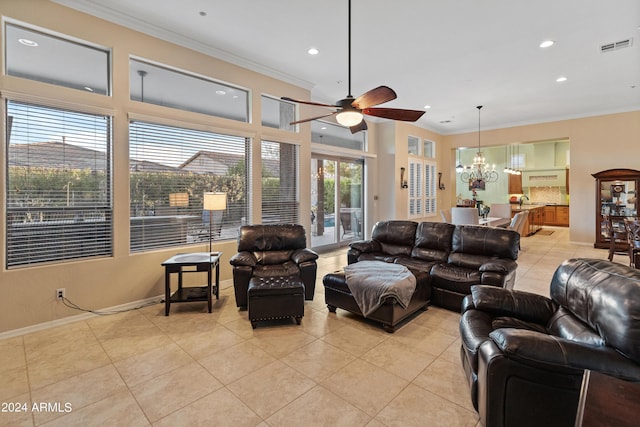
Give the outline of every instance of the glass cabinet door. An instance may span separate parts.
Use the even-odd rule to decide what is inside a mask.
[[[605,226],[607,220],[610,220],[613,231],[624,231],[624,218],[637,217],[638,204],[637,199],[637,192],[640,181],[640,171],[625,169],[614,169],[592,174],[596,179],[596,240],[593,247],[610,248],[610,234]],[[617,241],[615,246],[620,246],[620,249],[625,249],[627,242]]]

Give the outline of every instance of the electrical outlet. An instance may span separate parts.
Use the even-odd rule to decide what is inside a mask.
[[[56,299],[58,300],[62,300],[64,297],[65,299],[65,288],[58,288],[56,291]]]

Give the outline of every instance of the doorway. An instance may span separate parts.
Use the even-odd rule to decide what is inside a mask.
[[[364,160],[339,158],[323,155],[312,155],[311,164],[311,225],[312,229],[311,246],[315,249],[329,249],[346,245],[351,241],[361,239],[363,235],[364,226],[363,198],[364,190],[363,186],[364,166]]]

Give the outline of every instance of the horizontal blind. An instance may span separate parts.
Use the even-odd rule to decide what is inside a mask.
[[[299,223],[298,171],[298,145],[266,141],[262,141],[261,148],[262,182],[262,223]]]
[[[7,100],[7,195],[6,199],[7,215],[7,267],[96,256],[112,255],[111,137],[111,116],[96,115]]]
[[[141,121],[131,121],[129,131],[130,151],[130,251],[136,252],[203,242],[208,242],[210,237],[214,239],[233,239],[237,237],[237,228],[246,221],[248,209],[247,184],[247,169],[250,139],[248,138]],[[223,192],[227,194],[227,208],[223,211],[207,211],[203,209],[203,196],[204,192]]]

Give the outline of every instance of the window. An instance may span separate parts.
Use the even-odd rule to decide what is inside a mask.
[[[262,107],[262,125],[265,126],[288,131],[295,131],[295,125],[290,125],[291,122],[295,121],[295,104],[276,99],[268,96],[262,95],[261,99]]]
[[[112,254],[111,130],[111,117],[70,111],[8,100],[6,104],[7,112],[7,184],[6,193],[7,267],[22,266],[46,262],[67,260],[95,256],[108,256]]]
[[[427,158],[434,158],[436,157],[435,150],[435,145],[434,141],[426,140],[427,139],[423,140],[423,156]]]
[[[209,241],[210,229],[213,239],[237,238],[237,228],[246,221],[248,209],[247,172],[250,138],[234,136],[140,121],[131,121],[129,130],[130,148],[130,251],[135,252]],[[221,212],[203,210],[203,192],[227,192],[227,209]]]
[[[409,217],[422,217],[436,214],[436,189],[437,185],[436,170],[436,163],[428,160],[421,160],[409,158],[409,175],[408,179],[409,189]]]
[[[412,136],[408,136],[408,154],[413,155],[419,155],[420,153],[420,138]]]
[[[131,58],[129,71],[130,91],[130,99],[137,101],[235,120],[243,122],[249,122],[248,98],[248,91],[203,77],[137,60]]]
[[[349,128],[327,122],[315,120],[311,122],[312,142],[317,143],[362,151],[365,149],[365,144],[366,132],[359,132],[352,134]]]
[[[298,146],[291,144],[263,141],[261,145],[262,175],[262,223],[299,223],[298,168],[299,164],[298,153]]]
[[[7,24],[5,45],[6,51],[6,74],[9,75],[105,95],[110,95],[109,56],[109,51],[53,36],[37,31],[21,27],[11,24]]]

